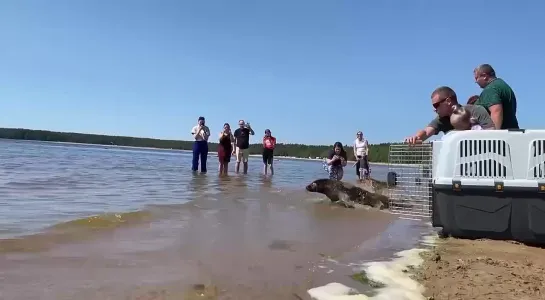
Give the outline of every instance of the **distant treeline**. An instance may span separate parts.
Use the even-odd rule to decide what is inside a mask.
[[[0,128],[0,138],[7,139],[28,140],[79,143],[141,147],[146,147],[168,149],[191,150],[193,145],[193,141],[168,140],[145,138],[91,134],[46,131],[42,130],[21,129],[9,128]],[[275,156],[286,156],[304,158],[308,158],[325,157],[330,149],[332,149],[332,145],[314,145],[292,144],[278,144],[275,150]],[[373,162],[388,162],[389,147],[389,143],[378,144],[370,145],[369,160]],[[250,144],[250,154],[258,154],[262,153],[262,144]],[[354,160],[352,146],[349,145],[345,147],[349,160]],[[212,142],[209,145],[210,151],[216,151],[218,143]],[[261,140],[261,136],[257,139]]]

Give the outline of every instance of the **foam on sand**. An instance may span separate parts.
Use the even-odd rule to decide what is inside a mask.
[[[382,283],[384,287],[376,289],[377,294],[373,296],[367,296],[360,293],[356,290],[340,283],[335,282],[319,287],[309,289],[308,292],[312,299],[319,300],[366,300],[370,299],[377,300],[423,300],[427,299],[423,296],[424,288],[421,284],[411,278],[410,268],[418,267],[424,262],[420,255],[429,249],[416,248],[396,253],[397,258],[391,261],[375,262],[364,263],[361,270],[364,271],[369,280]],[[436,236],[425,236],[421,243],[426,246],[435,246]]]

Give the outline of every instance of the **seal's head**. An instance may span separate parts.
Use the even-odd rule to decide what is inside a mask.
[[[306,190],[310,192],[318,192],[317,189],[318,186],[316,182],[312,182],[312,183],[306,186]]]

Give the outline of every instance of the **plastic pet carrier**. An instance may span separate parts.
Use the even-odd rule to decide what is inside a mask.
[[[457,237],[473,238],[511,239],[529,243],[545,244],[545,130],[485,130],[452,132],[444,136],[442,140],[434,142],[433,160],[434,164],[432,192],[432,226],[443,228],[444,233]]]
[[[440,141],[418,145],[396,144],[390,146],[388,182],[388,195],[390,199],[390,210],[404,218],[423,220],[431,219],[433,227],[442,227],[444,233],[455,237],[470,238],[510,239],[528,243],[545,244],[545,130],[484,130],[482,131],[453,131],[444,136]]]

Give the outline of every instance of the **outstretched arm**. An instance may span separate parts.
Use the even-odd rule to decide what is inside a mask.
[[[421,143],[437,133],[437,131],[434,127],[428,126],[422,130],[416,131],[418,132],[414,135],[405,139],[405,142],[411,144]]]

